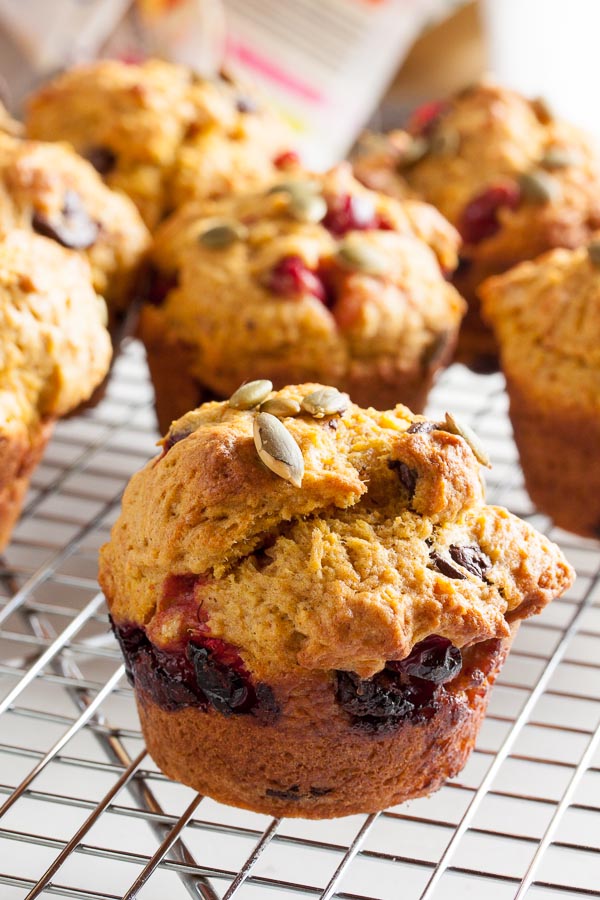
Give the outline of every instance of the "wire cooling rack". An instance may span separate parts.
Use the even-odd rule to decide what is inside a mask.
[[[524,490],[508,421],[502,376],[481,377],[455,365],[442,377],[429,408],[433,416],[452,408],[475,427],[490,449],[495,466],[488,478],[488,496],[532,522],[560,543],[580,575],[572,591],[522,627],[495,689],[477,747],[463,772],[435,795],[373,815],[318,822],[278,820],[222,806],[164,778],[144,750],[133,700],[95,581],[97,552],[117,515],[124,482],[155,450],[156,435],[143,351],[131,341],[118,361],[105,399],[98,408],[61,424],[36,475],[25,511],[0,567],[0,900],[55,896],[91,900],[140,897],[144,900],[296,898],[396,900],[489,900],[600,897],[600,556],[598,544],[552,529],[550,521],[534,511]]]

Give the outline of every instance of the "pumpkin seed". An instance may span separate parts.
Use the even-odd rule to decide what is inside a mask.
[[[348,409],[349,403],[349,396],[332,387],[319,388],[319,389],[304,397],[301,403],[301,407],[316,418],[323,418],[324,416],[337,414],[341,415]]]
[[[373,275],[383,275],[389,268],[388,259],[376,249],[354,237],[343,240],[338,247],[337,258],[345,267]]]
[[[289,210],[293,217],[299,221],[304,222],[317,223],[321,221],[327,213],[327,204],[323,197],[318,194],[311,192],[298,191],[290,193]]]
[[[455,416],[446,411],[444,429],[448,432],[459,436],[464,439],[481,465],[491,468],[491,462],[486,450],[475,432],[467,425],[458,421]]]
[[[539,97],[531,100],[531,106],[539,122],[543,124],[548,124],[553,121],[554,117],[553,111],[548,101],[544,97]]]
[[[446,127],[444,129],[437,132],[431,140],[430,145],[431,152],[436,155],[453,155],[457,153],[460,148],[461,139],[460,134],[457,130]]]
[[[595,268],[600,268],[600,240],[595,240],[590,243],[587,248],[588,256],[590,261]]]
[[[297,415],[300,411],[300,404],[294,399],[276,396],[263,402],[260,408],[260,412],[265,412],[280,418]]]
[[[255,445],[259,458],[272,472],[297,487],[301,487],[304,471],[304,461],[299,445],[278,418],[271,414],[259,411],[254,420],[253,431]]]
[[[560,186],[556,179],[542,170],[533,170],[519,175],[519,183],[522,193],[526,200],[536,203],[545,204],[557,198],[560,193]]]
[[[418,162],[427,155],[430,149],[430,144],[428,140],[422,136],[418,136],[413,138],[409,144],[404,148],[398,161],[398,169],[401,170],[410,167]]]
[[[583,161],[583,156],[580,151],[575,148],[563,147],[555,145],[547,148],[541,160],[541,165],[549,169],[559,169],[571,166],[581,165]]]
[[[271,380],[256,380],[241,385],[232,395],[229,400],[229,406],[235,409],[244,410],[249,410],[259,405],[268,395],[274,389]]]
[[[211,249],[221,249],[229,246],[235,242],[245,240],[248,235],[248,230],[242,223],[236,222],[223,221],[215,224],[200,234],[199,239],[203,245]]]
[[[321,183],[315,180],[307,179],[302,180],[298,179],[296,180],[284,181],[273,184],[267,189],[266,194],[270,195],[278,193],[286,193],[291,195],[302,194],[318,194],[321,190]]]

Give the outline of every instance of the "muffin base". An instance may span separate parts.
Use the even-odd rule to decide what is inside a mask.
[[[584,411],[558,405],[541,406],[513,379],[507,376],[507,387],[510,399],[510,416],[528,493],[538,509],[550,516],[558,527],[589,537],[600,537],[600,468],[593,464],[600,444],[600,417],[593,418]]]
[[[161,313],[152,306],[142,308],[137,333],[144,344],[155,395],[155,407],[160,432],[165,435],[173,421],[208,400],[225,399],[240,385],[237,379],[228,392],[216,392],[189,374],[197,352],[166,330]],[[457,335],[447,335],[435,355],[425,364],[411,370],[400,369],[394,360],[356,361],[347,376],[335,381],[335,386],[348,393],[352,401],[363,407],[373,406],[379,409],[391,409],[401,402],[417,414],[424,410],[429,392],[438,373],[449,364],[455,350]],[[300,380],[309,381],[319,380],[319,373],[308,373],[304,376],[296,370],[286,371],[285,365],[277,365],[277,371],[266,371],[258,365],[258,371],[247,372],[247,380],[270,376],[276,390]]]
[[[25,431],[9,435],[0,433],[0,553],[4,550],[9,541],[15,524],[20,515],[31,477],[43,454],[52,433],[54,420],[47,420],[40,425],[36,433],[31,438]]]
[[[275,725],[262,724],[250,715],[224,715],[191,707],[167,713],[140,690],[135,692],[145,741],[153,759],[165,774],[221,802],[270,815],[317,819],[372,812],[431,793],[462,769],[473,747],[487,706],[489,691],[509,650],[511,639],[483,642],[464,651],[463,670],[445,689],[432,717],[426,721],[403,721],[389,734],[370,734],[353,727],[351,719],[337,704],[328,673],[303,685],[297,681],[272,686],[284,710]]]

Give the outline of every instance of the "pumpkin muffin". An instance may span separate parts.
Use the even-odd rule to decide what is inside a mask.
[[[0,239],[0,550],[4,548],[20,512],[32,472],[40,459],[56,419],[67,414],[88,398],[107,373],[111,356],[110,338],[106,329],[106,305],[91,287],[91,273],[86,260],[52,241],[23,230],[15,229]]]
[[[224,398],[245,378],[256,378],[265,373],[280,387],[293,381],[320,379],[350,392],[357,402],[384,408],[401,400],[421,410],[435,375],[451,358],[465,303],[443,276],[455,266],[459,236],[434,208],[419,202],[399,203],[365,189],[352,176],[347,163],[324,175],[290,176],[258,192],[240,193],[220,200],[185,206],[157,231],[151,255],[155,276],[148,303],[141,312],[141,330],[154,382],[161,430],[204,398],[205,391]]]
[[[145,221],[152,229],[167,212],[187,200],[225,193],[234,188],[254,185],[271,178],[281,153],[290,148],[291,134],[281,120],[247,91],[223,78],[212,81],[200,78],[188,68],[153,59],[136,66],[115,60],[101,60],[69,70],[43,87],[30,99],[27,117],[27,132],[36,139],[70,141],[79,153],[90,160],[111,187],[121,189],[135,202]]]
[[[410,190],[437,207],[459,231],[463,239],[460,264],[453,281],[470,305],[459,342],[459,358],[481,368],[494,361],[497,350],[492,334],[480,320],[477,288],[486,277],[502,272],[521,261],[531,259],[554,247],[574,248],[588,242],[593,231],[600,227],[600,165],[595,147],[579,130],[554,117],[542,101],[532,101],[486,80],[442,102],[428,104],[416,112],[405,131],[394,132],[386,138],[371,140],[358,154],[355,162],[357,175],[366,184],[396,196]]]
[[[528,491],[537,507],[551,516],[557,525],[583,535],[600,537],[600,470],[596,462],[600,440],[600,240],[576,250],[557,249],[487,281],[481,287],[483,313],[494,329],[510,398],[510,414]]]
[[[107,188],[91,165],[76,154],[66,145],[19,139],[0,133],[0,231],[8,232],[14,228],[27,229],[50,238],[64,247],[79,251],[86,256],[91,266],[94,289],[105,297],[109,308],[112,328],[122,318],[138,287],[139,271],[149,244],[149,234],[135,207],[128,198]]]
[[[385,412],[361,409],[334,388],[312,383],[272,391],[270,381],[247,382],[226,402],[210,402],[173,423],[163,442],[163,453],[134,476],[125,492],[121,514],[100,557],[100,578],[135,693],[147,747],[163,772],[222,802],[269,814],[318,818],[369,812],[432,792],[461,770],[475,741],[493,683],[520,620],[537,612],[572,583],[573,573],[555,545],[504,509],[485,505],[478,460],[487,461],[474,435],[448,413],[443,423],[418,418],[402,405]]]

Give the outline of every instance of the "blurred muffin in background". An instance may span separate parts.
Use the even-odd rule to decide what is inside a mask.
[[[155,271],[149,298],[141,313],[141,328],[156,392],[158,417],[162,430],[206,395],[227,396],[244,380],[267,376],[277,385],[316,379],[349,392],[359,403],[385,408],[401,401],[420,411],[436,373],[450,361],[465,303],[444,276],[456,266],[459,235],[432,206],[416,201],[401,203],[363,188],[352,176],[347,163],[323,175],[303,174],[272,183],[268,188],[184,207],[156,232],[151,258]]]
[[[600,441],[600,240],[596,239],[588,246],[574,250],[556,249],[531,262],[523,263],[503,275],[491,278],[481,286],[483,314],[493,327],[500,349],[501,364],[506,376],[510,402],[510,414],[527,488],[535,504],[561,527],[588,536],[600,537],[600,469],[596,463]]]
[[[554,247],[576,247],[588,242],[594,229],[600,227],[600,165],[596,151],[587,136],[563,121],[555,118],[542,100],[531,101],[486,79],[448,99],[428,104],[415,111],[405,131],[395,131],[386,136],[369,137],[358,147],[354,161],[357,177],[369,186],[396,196],[417,195],[436,206],[459,231],[463,240],[460,263],[453,281],[470,305],[459,341],[459,358],[479,369],[494,361],[497,350],[492,334],[480,318],[477,290],[483,279]]]
[[[154,59],[134,66],[115,60],[102,60],[64,72],[30,98],[26,123],[29,136],[46,140],[67,140],[92,163],[110,186],[122,190],[133,200],[151,229],[171,210],[194,197],[208,197],[260,183],[273,175],[281,155],[290,150],[292,137],[285,123],[246,90],[224,79],[203,80],[188,68]]]
[[[43,453],[55,421],[88,399],[107,373],[111,357],[110,339],[106,327],[106,306],[93,290],[89,265],[84,258],[48,239],[24,230],[12,229],[9,234],[0,237],[0,424],[0,551],[4,548],[20,513],[31,475]]]

